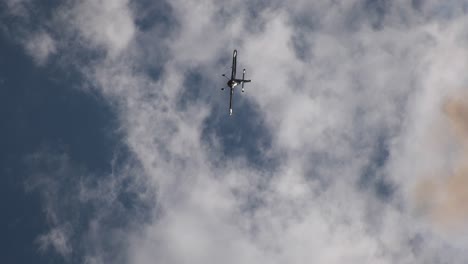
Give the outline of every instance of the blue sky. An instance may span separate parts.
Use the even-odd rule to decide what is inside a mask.
[[[468,182],[468,98],[466,73],[468,69],[468,5],[463,1],[390,1],[380,0],[312,1],[299,0],[283,1],[154,1],[142,0],[60,1],[6,0],[0,4],[0,136],[1,208],[1,263],[386,263],[464,263],[466,257],[468,202],[465,192]],[[219,90],[227,82],[220,74],[229,72],[232,49],[238,49],[238,69],[246,68],[250,82],[245,93],[234,92],[234,116],[228,116],[228,92]]]

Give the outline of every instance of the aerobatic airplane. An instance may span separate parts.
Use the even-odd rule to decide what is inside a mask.
[[[227,85],[230,89],[230,95],[229,110],[229,114],[232,115],[232,101],[234,89],[237,85],[241,84],[242,88],[242,92],[244,92],[244,83],[251,82],[251,80],[245,80],[245,69],[243,69],[243,74],[242,79],[236,79],[236,66],[237,50],[233,50],[232,68],[231,77],[227,83]],[[227,78],[225,74],[221,75]],[[226,88],[221,88],[222,91]]]

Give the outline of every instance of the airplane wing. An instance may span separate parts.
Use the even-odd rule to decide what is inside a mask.
[[[228,114],[232,115],[232,105],[233,93],[234,89],[232,87],[230,90],[230,96],[229,111],[230,113]]]
[[[237,50],[234,50],[233,53],[232,66],[232,70],[231,79],[235,79],[236,73],[236,64],[237,54]]]

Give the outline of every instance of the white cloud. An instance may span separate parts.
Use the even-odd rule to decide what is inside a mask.
[[[433,126],[441,116],[441,102],[445,95],[458,94],[457,88],[466,86],[467,19],[458,15],[438,17],[435,0],[422,6],[419,12],[403,1],[392,2],[377,28],[370,23],[361,1],[334,3],[327,1],[288,1],[271,8],[256,6],[257,18],[250,18],[251,7],[243,1],[235,2],[236,17],[228,20],[226,28],[215,22],[226,4],[221,1],[172,1],[171,6],[178,25],[177,32],[163,40],[155,31],[138,32],[132,23],[139,10],[131,10],[126,2],[88,1],[75,5],[72,20],[92,48],[96,46],[107,51],[108,56],[95,64],[82,66],[87,76],[105,97],[116,104],[128,146],[142,166],[145,176],[155,190],[158,209],[151,224],[127,230],[130,247],[126,248],[130,263],[308,263],[439,263],[442,257],[450,263],[461,263],[468,257],[460,248],[465,239],[443,231],[427,217],[414,210],[412,191],[425,172],[445,168],[441,160],[451,152],[446,142],[451,133],[442,127],[435,136]],[[239,51],[238,63],[247,68],[253,81],[248,87],[246,97],[258,106],[273,141],[268,153],[278,153],[277,167],[251,168],[239,157],[216,164],[212,158],[221,154],[201,139],[205,120],[213,116],[211,105],[195,103],[183,111],[176,106],[183,90],[194,89],[183,79],[190,70],[199,70],[215,88],[224,80],[214,76],[220,54],[230,54],[234,42]],[[153,62],[163,69],[159,80],[150,79],[137,65],[149,65],[145,59],[154,57],[139,52],[159,52],[144,48],[156,42],[167,46],[167,61]],[[384,180],[395,187],[393,196],[378,198],[373,189],[358,186],[368,168],[374,168],[372,178]],[[298,32],[302,34],[310,59],[299,58],[292,39]],[[385,150],[378,147],[380,143],[389,151],[388,162],[380,165],[374,159]],[[314,17],[312,25],[303,25],[294,18],[309,15]],[[217,89],[205,86],[202,93],[219,93]],[[242,120],[230,119],[236,122],[242,130]]]
[[[70,23],[76,27],[84,38],[84,44],[86,47],[93,46],[101,48],[108,52],[110,56],[116,56],[126,48],[133,37],[135,32],[135,26],[132,17],[131,11],[128,7],[128,0],[122,0],[115,1],[111,0],[100,0],[98,1],[77,1],[70,11],[65,13],[64,19],[69,20]]]

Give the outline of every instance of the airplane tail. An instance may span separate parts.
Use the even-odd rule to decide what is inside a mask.
[[[244,92],[244,83],[249,82],[251,82],[251,80],[245,80],[245,74],[246,70],[244,69],[243,69],[242,84],[242,92]]]

